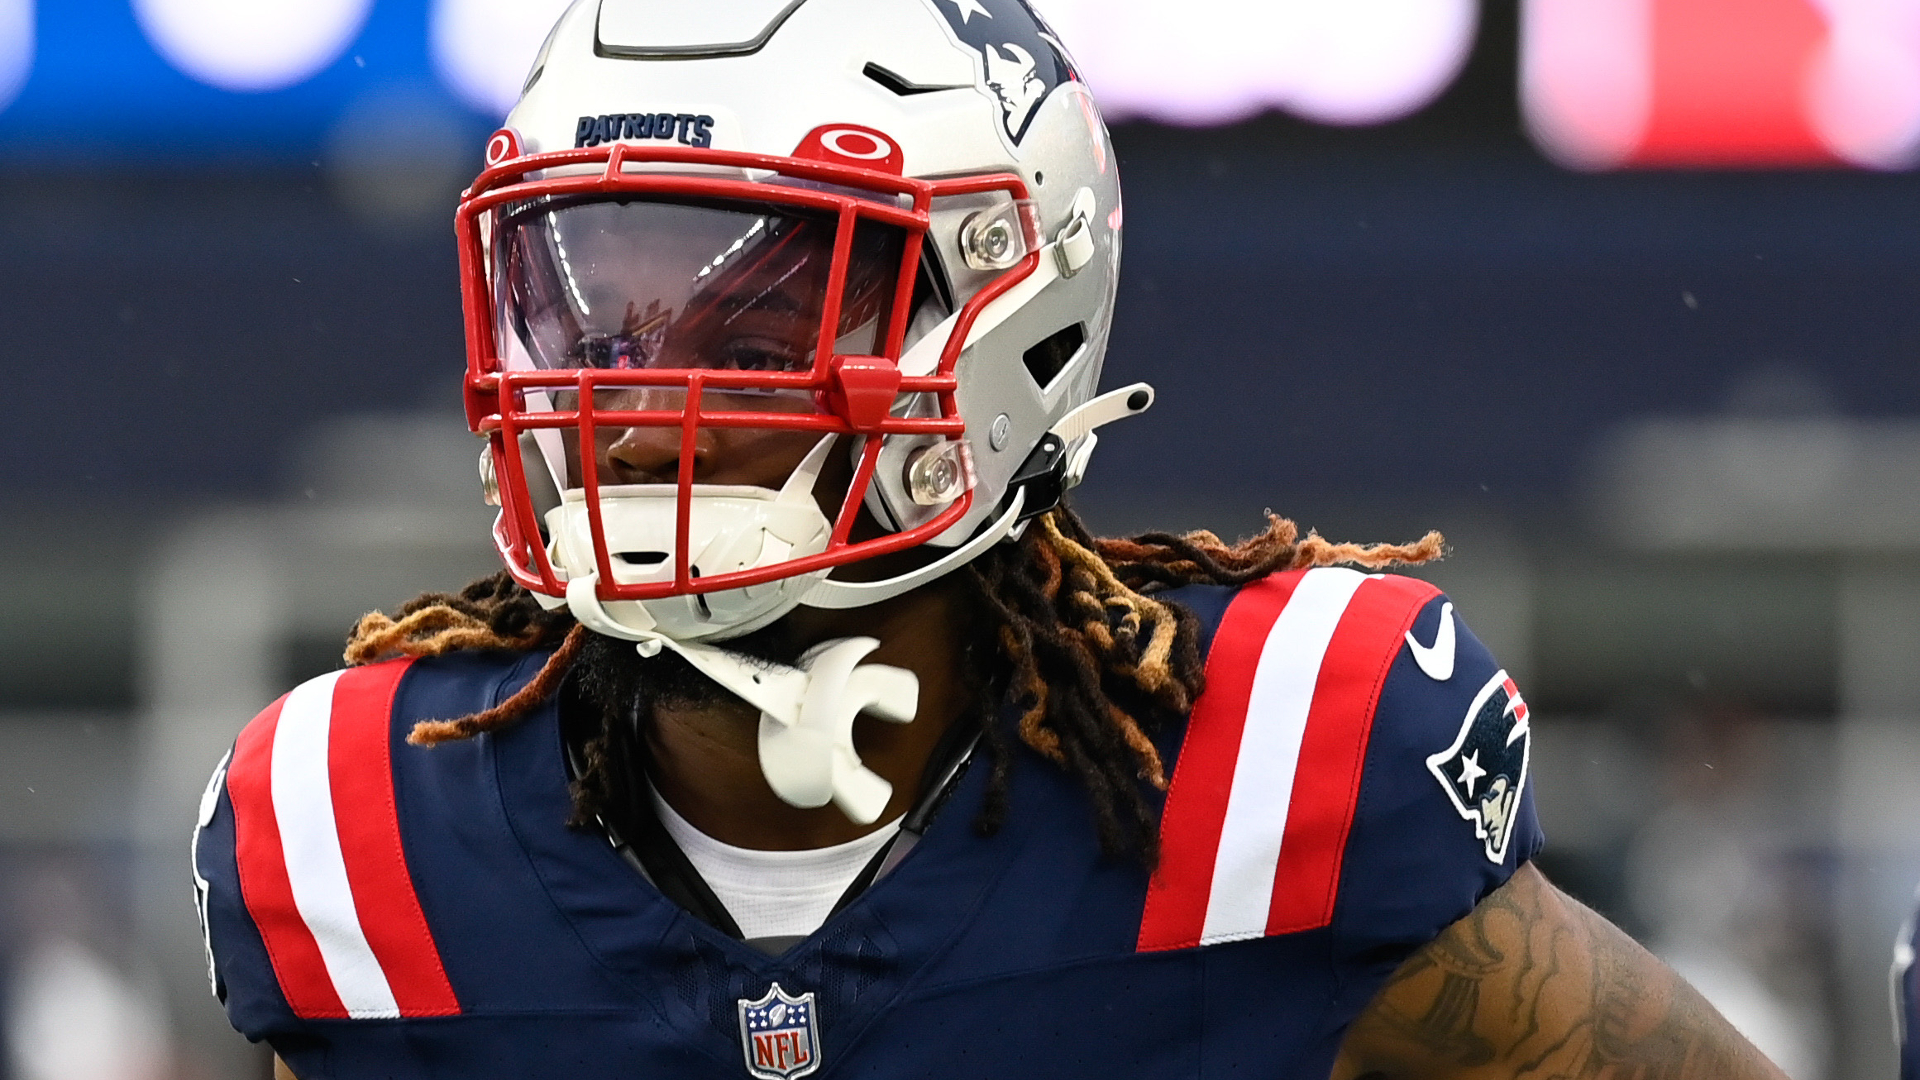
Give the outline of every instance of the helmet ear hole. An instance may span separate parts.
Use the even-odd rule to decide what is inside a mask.
[[[1058,375],[1067,367],[1086,342],[1085,324],[1074,323],[1050,335],[1025,351],[1023,362],[1035,385],[1044,392]]]
[[[951,287],[940,261],[936,246],[931,242],[924,244],[911,300],[911,310],[917,314],[925,309],[929,302],[937,308],[942,318],[955,308]]]

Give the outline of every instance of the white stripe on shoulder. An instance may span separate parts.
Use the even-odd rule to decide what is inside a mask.
[[[334,691],[340,671],[305,682],[289,694],[283,705],[275,733],[270,770],[272,800],[295,906],[315,939],[336,992],[352,1018],[398,1018],[399,1008],[387,979],[362,930],[349,885],[332,803],[328,753]]]
[[[1216,860],[1201,941],[1204,945],[1265,935],[1281,846],[1287,822],[1296,768],[1321,665],[1341,616],[1366,576],[1346,568],[1316,568],[1303,576],[1265,641],[1255,673]]]

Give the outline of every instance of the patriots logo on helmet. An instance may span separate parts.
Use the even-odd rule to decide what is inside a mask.
[[[1427,758],[1428,768],[1446,791],[1458,814],[1474,824],[1476,836],[1484,841],[1485,856],[1494,863],[1504,863],[1528,773],[1531,735],[1527,707],[1514,682],[1504,670],[1497,672],[1476,695],[1450,748]]]
[[[811,991],[796,997],[787,993],[776,981],[764,996],[756,1000],[739,999],[737,1004],[742,1041],[748,1073],[759,1080],[794,1080],[812,1073],[820,1067],[818,1032],[816,1022],[815,994]]]
[[[929,0],[942,15],[960,43],[981,57],[981,88],[998,103],[1004,135],[1015,145],[1020,144],[1043,100],[1056,86],[1079,79],[1058,38],[1023,0]]]

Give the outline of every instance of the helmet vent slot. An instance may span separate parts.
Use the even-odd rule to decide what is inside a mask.
[[[725,4],[692,4],[671,0],[626,0],[616,3],[601,3],[596,26],[595,53],[601,57],[625,59],[685,59],[748,55],[759,51],[805,0],[734,0]]]
[[[1079,352],[1086,340],[1084,325],[1076,322],[1054,333],[1028,349],[1023,356],[1023,361],[1036,385],[1044,391]]]
[[[646,566],[660,565],[666,561],[668,556],[665,551],[625,551],[616,553],[616,557],[629,565]]]
[[[916,83],[877,63],[869,62],[863,67],[863,75],[898,96],[904,97],[949,90],[970,88],[963,85],[930,85]]]

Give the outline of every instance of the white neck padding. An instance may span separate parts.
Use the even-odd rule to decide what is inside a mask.
[[[679,815],[655,789],[652,800],[661,823],[735,921],[746,939],[811,935],[825,923],[839,899],[883,846],[898,833],[898,820],[847,843],[824,848],[793,851],[766,851],[736,847],[705,835]]]

